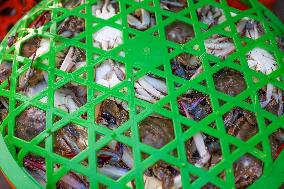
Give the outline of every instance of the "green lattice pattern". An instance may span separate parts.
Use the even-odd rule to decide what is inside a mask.
[[[145,170],[160,160],[173,164],[179,168],[184,188],[199,188],[209,182],[221,188],[234,188],[233,162],[243,155],[249,153],[264,162],[263,176],[257,183],[263,182],[270,173],[273,162],[271,155],[268,136],[284,125],[284,116],[279,117],[262,109],[257,94],[257,90],[265,86],[269,82],[283,90],[284,86],[282,82],[277,80],[278,77],[283,78],[284,69],[283,65],[284,55],[276,44],[275,37],[283,34],[284,27],[272,14],[256,1],[251,1],[251,9],[244,11],[240,11],[227,6],[226,1],[222,0],[218,3],[214,1],[202,0],[195,4],[193,0],[188,0],[188,8],[176,13],[160,9],[159,0],[145,0],[141,2],[136,2],[132,0],[119,0],[120,13],[108,20],[103,20],[92,16],[91,6],[96,1],[89,0],[84,4],[70,10],[59,7],[58,0],[43,2],[20,21],[9,34],[14,35],[16,31],[19,41],[10,48],[6,48],[7,38],[1,44],[0,60],[13,60],[12,74],[9,80],[2,82],[0,91],[0,95],[9,99],[9,116],[2,122],[1,132],[11,153],[21,167],[24,158],[29,152],[45,157],[46,165],[47,188],[55,188],[56,182],[71,170],[88,177],[91,188],[98,188],[98,183],[102,183],[110,188],[127,188],[126,184],[131,180],[135,180],[137,188],[143,188],[144,183],[143,176]],[[123,177],[116,181],[98,173],[96,152],[112,140],[116,140],[133,148],[134,168]],[[208,171],[188,163],[184,146],[185,141],[192,137],[196,132],[202,132],[219,139],[222,149],[222,161]],[[53,133],[70,122],[72,122],[88,129],[88,148],[72,159],[66,159],[57,154],[53,153]],[[175,139],[159,150],[140,142],[137,124],[153,113],[158,113],[172,120],[175,134]],[[222,115],[237,106],[255,113],[258,123],[259,133],[246,142],[227,134],[224,125]],[[94,118],[95,105],[110,97],[116,97],[129,103],[129,120],[118,128],[113,131],[95,124]],[[14,136],[15,118],[29,106],[36,107],[46,112],[46,130],[29,142],[24,141]],[[213,112],[208,116],[199,122],[194,121],[186,118],[179,113],[176,99],[191,88],[209,96]],[[72,80],[87,88],[87,103],[74,112],[68,113],[54,107],[54,91]],[[166,79],[168,95],[154,104],[135,98],[134,82],[147,73],[151,73]],[[16,91],[17,81],[18,76],[27,70],[31,65],[48,73],[48,88],[31,99]],[[247,84],[247,89],[237,96],[232,97],[216,90],[214,86],[213,74],[225,67],[229,67],[242,73]],[[126,69],[126,79],[111,89],[106,88],[94,82],[94,67],[108,59],[113,59],[124,64]],[[200,57],[205,71],[196,78],[188,81],[172,74],[170,60],[179,54],[185,52]],[[268,76],[250,69],[247,64],[246,54],[256,46],[266,49],[274,55],[278,63],[278,69]],[[71,73],[63,72],[55,67],[55,54],[71,46],[75,46],[85,50],[87,65]],[[106,25],[123,31],[123,44],[109,51],[93,47],[92,34]],[[214,34],[220,34],[232,38],[237,51],[224,60],[206,53],[204,41]],[[193,25],[196,37],[183,45],[177,44],[166,40],[165,26],[177,19]],[[51,39],[51,43],[49,52],[34,60],[19,56],[21,45],[26,41],[35,36]],[[226,21],[209,29],[205,32],[200,32],[208,26],[198,21],[196,10],[208,3],[224,10]],[[143,8],[154,13],[157,24],[144,32],[128,27],[126,15],[139,8]],[[256,40],[241,37],[237,35],[235,23],[245,16],[261,21],[266,32],[263,36]],[[57,25],[68,16],[75,16],[85,20],[86,30],[70,40],[56,34]],[[159,44],[158,54],[149,54],[157,57],[161,62],[152,62],[157,58],[149,59],[145,64],[133,65],[133,51],[143,48],[148,38],[153,39],[154,49]],[[52,21],[37,29],[27,29],[33,19],[44,11],[51,11]],[[190,184],[190,174],[198,177],[194,182]],[[148,158],[142,161],[141,152],[149,154]],[[136,114],[136,109],[138,105],[145,109],[141,112]],[[53,164],[61,164],[60,169],[54,171]],[[218,175],[224,171],[226,176],[225,180],[221,179]],[[190,128],[183,132],[181,128],[182,123]],[[274,174],[272,178],[280,183],[281,178]],[[88,167],[81,163],[84,159],[89,159]],[[131,137],[125,136],[124,132],[130,130],[132,134]],[[255,147],[258,143],[262,143],[263,151]],[[45,104],[39,100],[46,96],[48,100]],[[177,150],[177,157],[170,155],[173,150]],[[220,106],[218,99],[225,101],[225,105]],[[230,145],[234,145],[237,149],[230,152]],[[104,136],[101,140],[96,140],[97,134]],[[79,76],[83,73],[87,74],[86,80]],[[98,91],[102,93],[96,98],[93,94]],[[209,64],[210,61],[217,62],[212,68]],[[265,125],[265,119],[270,119],[270,125]],[[80,116],[87,112],[87,120]],[[125,56],[118,55],[120,51],[125,51]],[[58,122],[53,122],[55,116],[60,118]],[[43,140],[46,147],[38,146]],[[140,71],[132,72],[137,65]],[[180,87],[176,90],[175,83],[180,83]],[[206,81],[207,86],[201,85],[201,81]],[[128,92],[121,92],[121,88],[126,88]],[[216,128],[209,127],[215,121]],[[44,59],[48,59],[48,64],[43,64]],[[170,104],[170,109],[165,108],[165,104]],[[253,82],[253,77],[258,79],[257,83]],[[230,12],[235,12],[236,16],[231,16]],[[237,58],[241,64],[234,63]],[[170,54],[168,48],[174,49]],[[95,60],[93,54],[99,55]],[[54,82],[57,76],[61,79]],[[116,23],[119,18],[122,23]],[[137,37],[129,39],[130,35]],[[251,102],[245,101],[249,97]],[[164,69],[158,69],[162,65]],[[10,89],[6,88],[10,83]],[[267,184],[261,187],[266,188]]]

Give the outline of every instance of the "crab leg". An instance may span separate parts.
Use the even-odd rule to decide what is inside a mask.
[[[103,167],[99,168],[98,169],[99,172],[114,179],[118,179],[123,176],[129,171],[128,169],[120,168],[114,166],[108,165],[104,165]]]
[[[144,9],[140,9],[141,13],[141,21],[139,20],[135,17],[129,14],[128,16],[127,14],[127,19],[129,24],[132,26],[133,26],[138,29],[141,30],[147,29],[147,28],[150,24],[150,16],[149,12]]]
[[[201,158],[198,161],[195,165],[198,167],[203,167],[203,165],[207,163],[209,160],[211,156],[205,145],[203,138],[203,137],[200,132],[198,133],[197,133],[193,136],[194,142],[196,146],[198,152]],[[193,119],[191,115],[190,115],[188,111],[185,107],[184,103],[181,100],[181,104],[183,109],[185,113],[187,118]]]
[[[171,0],[161,0],[161,3],[165,3],[164,4],[176,7],[184,7],[184,5],[182,3],[170,1]]]
[[[143,100],[154,103],[156,100],[156,99],[151,96],[137,81],[134,86],[135,86],[136,94],[137,97]]]
[[[151,77],[147,75],[146,75],[142,78],[156,89],[161,92],[165,94],[167,94],[167,88],[166,83],[158,79]]]
[[[73,61],[74,49],[73,47],[70,47],[66,56],[62,64],[61,65],[60,70],[67,72],[69,72],[74,65],[76,63]]]
[[[143,78],[142,78],[138,80],[139,84],[149,93],[155,97],[158,97],[156,98],[160,99],[164,97],[164,95],[150,84]]]

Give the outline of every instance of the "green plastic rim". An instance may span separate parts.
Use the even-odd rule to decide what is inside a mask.
[[[8,80],[0,85],[0,95],[9,99],[9,116],[1,123],[0,148],[0,168],[16,188],[43,188],[23,169],[23,158],[31,152],[45,158],[46,164],[47,188],[55,188],[58,180],[71,170],[89,177],[90,188],[98,188],[98,183],[102,183],[109,188],[130,188],[125,185],[131,180],[135,180],[137,189],[143,188],[143,174],[145,170],[159,160],[174,164],[179,168],[182,179],[183,188],[200,188],[209,182],[221,188],[235,188],[232,163],[243,155],[248,153],[264,162],[263,175],[249,188],[278,188],[284,181],[284,150],[274,162],[271,157],[268,136],[280,128],[284,128],[284,115],[278,117],[260,108],[256,91],[271,82],[284,91],[284,83],[277,83],[276,78],[280,77],[284,80],[284,53],[280,51],[274,39],[284,34],[284,26],[276,16],[255,0],[250,1],[251,8],[243,12],[227,6],[226,0],[220,0],[220,4],[214,1],[202,0],[197,3],[192,0],[187,1],[189,8],[175,13],[159,9],[159,0],[146,0],[142,2],[138,2],[127,0],[119,0],[120,6],[120,14],[106,21],[94,18],[91,11],[92,5],[97,0],[88,0],[82,5],[70,10],[59,7],[58,1],[44,0],[33,9],[16,24],[1,43],[0,50],[0,62],[7,60],[13,61],[13,71],[9,80],[11,87],[7,90]],[[33,66],[48,72],[49,78],[48,89],[31,99],[15,91],[19,65],[23,65],[21,72],[26,71],[31,64],[31,60],[20,56],[19,52],[22,43],[35,36],[39,36],[50,39],[52,43],[49,52],[34,60]],[[121,178],[115,181],[99,173],[96,167],[96,151],[112,140],[117,140],[132,147],[134,159],[134,168]],[[184,142],[198,132],[202,132],[217,137],[220,141],[222,149],[222,162],[208,171],[198,168],[187,162],[184,146]],[[88,127],[89,137],[88,148],[72,159],[66,159],[52,152],[53,142],[51,133],[65,126],[70,121]],[[111,96],[117,97],[128,102],[130,109],[130,119],[114,131],[104,130],[98,125],[93,122],[94,116],[88,116],[87,121],[79,116],[86,112],[90,115],[94,113],[94,105]],[[141,143],[139,139],[138,123],[155,112],[172,119],[176,138],[164,147],[158,150]],[[258,134],[246,142],[241,141],[228,135],[224,130],[222,115],[235,106],[250,110],[256,114],[259,130]],[[213,112],[200,122],[190,121],[181,116],[178,112],[176,98],[190,88],[201,91],[210,96]],[[45,111],[47,119],[46,130],[29,142],[18,139],[13,135],[15,119],[27,106],[34,106]],[[88,93],[88,102],[73,113],[68,114],[57,109],[53,106],[54,91],[62,85],[71,81],[75,81],[86,86]],[[136,98],[134,94],[134,82],[147,73],[152,73],[167,79],[168,96],[153,104],[147,103]],[[124,63],[126,68],[126,80],[109,90],[93,83],[94,77],[93,71],[94,67],[110,57]],[[236,97],[232,98],[215,90],[211,75],[225,67],[229,67],[243,73],[246,80],[248,88]],[[169,63],[172,58],[183,52],[187,52],[201,57],[205,72],[192,81],[186,81],[176,77],[172,74]],[[71,46],[76,46],[86,51],[87,67],[71,74],[59,72],[54,66],[56,52]],[[264,75],[248,68],[245,56],[252,48],[257,46],[267,49],[277,57],[278,69],[269,75]],[[216,33],[231,37],[234,41],[237,51],[224,60],[207,55],[204,45],[204,40]],[[110,26],[123,31],[123,44],[109,51],[104,51],[93,47],[92,38],[93,33],[106,26]],[[174,44],[165,39],[164,27],[176,19],[192,24],[195,32],[195,39],[190,41],[183,45]],[[226,21],[210,29],[206,32],[197,32],[206,26],[198,21],[195,10],[209,3],[222,9],[227,17]],[[245,16],[261,21],[267,33],[257,40],[244,39],[236,34],[235,23]],[[157,24],[144,32],[138,31],[128,26],[126,19],[127,14],[139,8],[143,8],[155,13]],[[67,39],[56,34],[56,25],[69,16],[76,16],[85,20],[86,31],[72,39]],[[31,22],[44,11],[51,11],[52,21],[38,29],[27,28]],[[8,48],[8,37],[17,34],[19,39],[16,44]],[[188,178],[190,174],[198,175],[198,179],[191,184]],[[63,79],[60,84],[52,82],[56,75],[60,75]],[[150,63],[144,64],[138,61],[132,61],[137,57],[144,58]],[[180,130],[181,123],[191,127],[185,133]],[[145,111],[136,115],[136,105],[143,107]],[[141,151],[151,155],[145,160],[141,161]],[[55,173],[53,169],[54,162],[63,166]],[[218,98],[224,99],[228,103],[220,108]],[[80,162],[87,158],[91,161],[86,168]],[[87,79],[83,81],[77,75],[87,72]],[[49,97],[46,105],[38,101],[45,96]],[[169,156],[169,152],[177,149],[178,157]],[[212,121],[216,121],[217,129],[213,129],[208,126]],[[131,139],[122,134],[130,129],[132,133]],[[226,180],[222,180],[218,176],[224,170],[226,174]],[[229,149],[230,144],[236,145],[237,149],[231,153]],[[94,91],[104,92],[101,96],[94,98]],[[136,52],[137,49],[143,49],[148,57]],[[272,122],[267,127],[263,121],[266,117]],[[198,83],[207,80],[206,90]],[[251,105],[243,101],[248,97],[253,99]],[[54,115],[61,117],[60,121],[53,123]],[[96,141],[96,134],[104,135],[103,139]],[[217,63],[212,69],[208,63],[211,60]],[[252,75],[260,80],[256,85],[252,80]],[[42,60],[48,58],[49,66],[42,64]],[[175,48],[174,53],[168,53],[167,47]],[[121,88],[127,88],[128,94],[120,93]],[[262,142],[263,151],[254,147]],[[173,88],[175,82],[183,85],[177,89]],[[168,102],[171,106],[170,111],[163,108]],[[126,52],[125,57],[117,56],[120,51]],[[232,62],[236,59],[240,59],[241,64],[237,65]],[[45,141],[45,149],[38,145],[41,141]],[[155,68],[164,65],[164,72]],[[152,37],[155,32],[160,33],[158,38]],[[244,48],[240,41],[245,41],[248,45]],[[129,34],[138,36],[133,39],[129,39]],[[140,71],[134,74],[133,69],[138,67]],[[116,19],[122,19],[121,25],[116,23]],[[100,55],[97,59],[92,58],[94,54]],[[56,46],[55,42],[61,42],[61,46]],[[231,12],[236,13],[234,17],[230,16]],[[157,59],[163,63],[158,66]],[[158,46],[163,50],[155,51]],[[229,26],[231,31],[223,29]],[[268,39],[272,43],[264,44]],[[198,45],[200,50],[193,49]],[[16,101],[21,103],[17,108]],[[149,6],[149,2],[153,2],[153,6]],[[21,150],[16,154],[16,148]],[[185,17],[191,15],[190,19]]]

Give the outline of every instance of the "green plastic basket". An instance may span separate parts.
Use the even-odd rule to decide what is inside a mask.
[[[181,176],[183,188],[201,188],[208,183],[212,184],[220,188],[235,188],[233,167],[233,163],[244,154],[248,153],[256,157],[264,163],[263,175],[249,188],[278,188],[284,181],[284,151],[274,161],[271,156],[271,151],[268,137],[279,128],[284,128],[284,116],[276,116],[262,109],[257,94],[257,90],[270,83],[284,90],[284,83],[279,81],[275,78],[284,78],[284,54],[277,45],[275,38],[284,34],[284,27],[280,20],[262,5],[255,0],[249,1],[250,9],[241,11],[228,6],[225,0],[215,1],[201,0],[197,3],[193,0],[187,0],[188,8],[177,13],[160,9],[159,0],[146,0],[139,2],[132,0],[118,0],[120,13],[108,20],[99,19],[92,16],[92,5],[96,0],[88,0],[83,4],[71,10],[60,7],[58,1],[44,0],[17,23],[2,42],[0,48],[0,62],[7,60],[13,61],[11,77],[0,84],[0,96],[9,99],[9,114],[3,121],[1,125],[0,146],[0,167],[16,188],[43,188],[23,169],[23,159],[29,152],[45,158],[47,183],[46,188],[55,188],[58,180],[71,170],[88,177],[91,188],[98,188],[100,183],[110,188],[128,188],[127,183],[134,180],[137,188],[144,188],[143,174],[146,169],[154,164],[160,159],[179,168]],[[97,172],[97,162],[96,151],[108,144],[112,140],[117,140],[132,147],[134,160],[134,167],[124,176],[116,181]],[[222,161],[209,170],[205,170],[187,162],[184,143],[199,131],[219,139],[222,150]],[[53,152],[53,133],[69,122],[73,122],[82,126],[88,128],[88,148],[71,159],[67,159]],[[153,113],[158,113],[172,120],[175,134],[175,139],[159,150],[140,142],[139,137],[138,123]],[[94,122],[94,106],[111,96],[128,102],[130,119],[115,130],[104,129]],[[222,115],[237,106],[255,113],[258,123],[258,133],[249,140],[245,142],[226,133]],[[177,97],[192,88],[210,96],[212,108],[212,114],[198,122],[182,117],[178,110]],[[46,129],[30,141],[21,140],[14,135],[15,118],[29,106],[36,107],[46,112]],[[72,113],[67,113],[54,107],[54,91],[71,80],[87,87],[87,103]],[[141,100],[135,97],[134,82],[147,73],[155,74],[166,79],[168,91],[167,96],[153,104]],[[104,60],[109,58],[115,59],[125,65],[127,79],[110,89],[94,83],[93,68]],[[31,99],[16,91],[17,77],[31,66],[46,71],[48,75],[48,88]],[[237,96],[231,97],[220,92],[215,89],[212,75],[225,67],[229,67],[243,74],[247,84],[247,88]],[[201,59],[204,72],[194,79],[187,81],[172,74],[170,60],[182,52],[193,54]],[[86,66],[72,73],[62,72],[55,67],[55,59],[56,53],[70,46],[74,46],[86,50]],[[276,58],[279,69],[268,75],[249,69],[245,55],[255,46],[269,50]],[[123,32],[123,43],[110,51],[104,51],[93,46],[92,36],[94,32],[106,26],[110,26]],[[231,37],[237,50],[225,59],[218,58],[207,53],[203,41],[214,34],[219,34]],[[196,37],[185,44],[177,44],[166,40],[165,27],[176,19],[181,20],[193,26]],[[23,42],[35,36],[50,39],[51,43],[49,52],[33,60],[20,56],[20,49]],[[127,15],[140,7],[155,13],[156,25],[142,32],[129,27],[126,19]],[[198,20],[195,10],[207,4],[218,7],[224,11],[226,17],[226,21],[205,31],[207,26]],[[56,25],[69,16],[74,16],[85,19],[86,30],[70,40],[56,34]],[[241,37],[237,34],[235,23],[245,17],[252,18],[261,22],[266,33],[256,40]],[[34,19],[45,11],[51,11],[51,21],[36,30],[28,27]],[[17,42],[8,48],[9,36],[17,36]],[[227,175],[223,181],[218,175],[223,172]],[[137,106],[143,107],[143,111],[137,114],[136,110]],[[192,175],[198,176],[194,182],[189,182]],[[53,164],[60,164],[60,169],[54,170]],[[149,155],[146,159],[142,159],[141,152]],[[84,159],[88,159],[88,166],[81,164]],[[48,99],[46,104],[40,101],[44,96]],[[53,123],[54,117],[61,117],[60,121]],[[189,126],[186,131],[181,130],[181,125]],[[87,73],[87,78],[80,78],[81,73]],[[225,100],[224,106],[219,104],[219,99]],[[87,120],[81,117],[82,113],[87,113]],[[212,122],[216,123],[216,129],[209,126]],[[123,134],[130,129],[131,137]],[[104,136],[101,140],[96,139],[97,134]],[[169,153],[176,150],[178,155],[174,156]],[[265,118],[270,120],[269,126],[265,124]],[[199,83],[206,80],[207,87]],[[102,93],[97,96],[92,95],[97,91]],[[262,150],[255,146],[262,143]],[[209,61],[216,63],[212,68]],[[44,64],[43,59],[48,59],[48,63]],[[124,52],[126,56],[120,56],[120,52]],[[60,77],[60,81],[55,81],[55,77]],[[237,58],[241,64],[234,63]],[[230,151],[232,145],[237,149]],[[253,78],[257,78],[258,82],[254,83]],[[94,54],[98,55],[96,59],[92,58]],[[168,48],[175,49],[168,53]],[[244,101],[250,97],[251,102]],[[177,82],[180,88],[174,87]],[[170,109],[164,107],[170,104]],[[44,146],[38,145],[44,141]],[[120,89],[127,89],[125,93]],[[120,19],[121,23],[116,22]]]

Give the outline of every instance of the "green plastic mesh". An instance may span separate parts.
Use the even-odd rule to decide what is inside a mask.
[[[55,188],[58,181],[66,174],[71,171],[87,177],[91,188],[98,188],[100,184],[112,188],[129,188],[128,182],[135,181],[136,188],[144,188],[143,176],[148,167],[155,165],[159,160],[176,166],[180,172],[183,188],[204,188],[209,183],[219,188],[235,188],[234,164],[239,158],[248,153],[263,162],[264,166],[262,175],[250,188],[277,188],[283,180],[283,167],[278,161],[284,160],[283,152],[275,162],[271,154],[269,135],[284,127],[284,115],[278,116],[261,107],[258,91],[269,83],[280,90],[284,90],[284,54],[277,42],[278,37],[282,36],[284,31],[283,24],[269,11],[257,2],[252,0],[250,4],[251,8],[245,11],[241,11],[228,6],[225,0],[219,2],[204,0],[197,1],[187,0],[188,7],[178,12],[171,12],[160,8],[159,0],[146,0],[139,2],[128,0],[119,0],[119,13],[107,20],[97,18],[92,15],[92,5],[97,1],[88,0],[83,4],[72,9],[62,8],[58,0],[52,1],[46,0],[21,19],[8,35],[17,37],[16,43],[8,46],[12,39],[7,37],[0,46],[0,62],[13,61],[11,76],[0,83],[0,97],[9,101],[9,111],[0,128],[5,144],[1,149],[8,148],[13,160],[9,159],[8,150],[2,152],[1,167],[15,185],[19,188],[27,186],[34,187],[42,187],[30,176],[22,176],[28,174],[23,167],[24,157],[31,153],[43,157],[46,165],[46,188]],[[113,140],[118,141],[130,147],[134,158],[134,167],[124,176],[116,181],[100,173],[97,168],[97,152]],[[188,162],[185,148],[186,142],[199,132],[218,139],[221,145],[222,160],[208,170],[197,167],[193,164]],[[175,138],[166,145],[159,149],[140,142],[138,124],[153,113],[157,113],[162,116],[172,120]],[[73,158],[67,158],[53,152],[54,134],[69,123],[73,123],[88,130],[88,147]],[[96,105],[111,97],[119,99],[127,103],[129,108],[129,119],[114,130],[107,129],[96,123],[95,118]],[[231,135],[225,129],[223,116],[235,107],[247,110],[255,115],[258,125],[258,132],[252,137],[245,141]],[[46,118],[46,125],[45,130],[28,142],[15,136],[15,120],[27,107],[34,107],[45,112]],[[209,97],[212,111],[208,116],[199,121],[195,121],[180,114],[177,99],[188,90],[194,90]],[[87,102],[74,112],[70,113],[54,106],[54,92],[69,82],[75,82],[87,89]],[[135,97],[134,83],[146,74],[151,74],[164,79],[169,93],[153,104]],[[112,59],[125,66],[126,78],[121,82],[110,89],[94,82],[94,69],[106,59]],[[20,75],[26,72],[31,66],[48,74],[48,87],[33,97],[28,97],[17,91],[17,81]],[[229,96],[216,89],[213,76],[225,68],[229,68],[241,73],[246,83],[246,88],[239,94],[235,96]],[[204,71],[194,79],[187,80],[173,73],[171,67],[171,60],[182,53],[187,53],[197,57],[201,60]],[[72,72],[65,72],[57,68],[55,64],[56,56],[65,49],[71,47],[79,48],[86,53],[86,65]],[[272,54],[276,61],[278,69],[268,75],[249,68],[247,54],[256,47],[265,49]],[[92,34],[107,26],[122,31],[122,43],[115,48],[107,51],[94,47]],[[179,20],[192,26],[196,36],[184,44],[180,44],[167,40],[165,32],[167,26],[175,20]],[[234,43],[236,50],[225,58],[214,56],[213,52],[206,51],[204,41],[215,34],[229,37]],[[147,10],[156,16],[156,24],[145,31],[140,31],[127,25],[127,15],[140,8]],[[32,59],[21,56],[21,48],[26,41],[36,37],[50,39],[50,46],[49,51],[41,56]],[[225,21],[218,25],[209,28],[206,24],[198,20],[196,12],[199,8],[209,4],[222,9],[226,17]],[[245,16],[260,22],[263,26],[264,34],[257,39],[239,36],[236,27],[236,23]],[[85,30],[71,38],[66,38],[58,34],[57,28],[64,19],[71,16],[82,19],[85,23]],[[37,29],[28,28],[32,21],[46,11],[50,11],[52,20]],[[10,169],[6,167],[7,162],[17,162],[17,165],[10,163]],[[83,160],[87,160],[88,164],[83,164]],[[61,166],[54,170],[55,165]],[[129,131],[131,135],[124,134]]]

